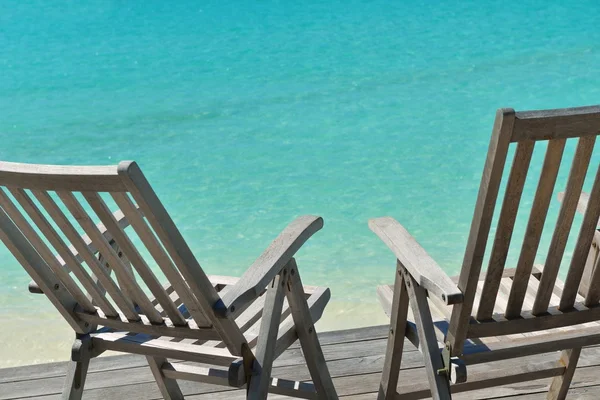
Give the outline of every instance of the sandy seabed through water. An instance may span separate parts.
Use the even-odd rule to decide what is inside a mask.
[[[33,364],[68,361],[74,337],[73,331],[56,311],[51,310],[38,315],[13,317],[5,316],[11,323],[4,324],[0,330],[0,368],[12,367]],[[331,300],[327,306],[321,319],[316,326],[318,332],[347,329],[375,325],[389,324],[389,320],[378,304],[370,302],[366,304],[338,302]],[[117,354],[113,352],[108,352],[103,355]]]

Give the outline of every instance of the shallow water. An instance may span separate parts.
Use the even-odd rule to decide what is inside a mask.
[[[459,271],[496,108],[535,109],[596,104],[600,95],[600,31],[597,26],[600,9],[597,2],[523,1],[512,3],[488,1],[438,2],[341,1],[195,2],[132,2],[90,1],[71,3],[8,0],[0,3],[0,160],[63,164],[114,164],[126,158],[138,161],[208,273],[240,275],[289,221],[301,214],[323,215],[326,227],[303,247],[297,259],[305,282],[330,286],[334,295],[320,329],[386,322],[375,298],[375,285],[393,281],[394,258],[366,227],[368,218],[390,214],[403,223],[450,275]],[[4,247],[0,246],[0,320],[11,322],[0,327],[0,366],[67,358],[71,339],[68,329],[45,299],[27,294],[28,277]],[[516,238],[522,236],[524,225],[517,224]],[[23,353],[21,343],[34,350]]]

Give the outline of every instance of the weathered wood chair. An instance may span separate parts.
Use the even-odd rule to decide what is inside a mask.
[[[378,287],[379,298],[392,320],[379,395],[379,399],[402,398],[413,399],[431,396],[435,399],[450,399],[452,393],[554,376],[548,394],[548,399],[565,399],[583,345],[600,344],[600,268],[588,272],[589,282],[581,282],[600,214],[600,173],[596,172],[589,200],[578,208],[585,213],[564,284],[557,277],[588,168],[592,174],[599,168],[597,158],[590,163],[596,139],[600,132],[600,106],[568,109],[525,112],[503,109],[497,113],[460,276],[451,279],[401,225],[390,217],[370,220],[370,227],[392,251],[398,261],[395,285]],[[529,172],[534,146],[547,146],[516,269],[505,268],[508,252],[526,177]],[[566,143],[576,139],[577,144],[561,207],[543,266],[533,266]],[[421,348],[429,383],[410,385],[397,389],[404,336]],[[562,350],[560,360],[538,365],[528,365],[528,361],[511,363],[511,368],[466,375],[466,365],[552,352]],[[485,274],[480,275],[506,160],[512,143],[516,146]],[[587,264],[597,263],[597,258]]]
[[[273,242],[240,279],[206,275],[136,163],[127,161],[111,167],[79,167],[32,165],[1,162],[0,167],[0,238],[35,281],[30,287],[45,294],[76,333],[63,399],[81,399],[90,359],[107,350],[145,355],[164,399],[182,399],[183,395],[176,381],[182,379],[238,387],[246,386],[249,399],[267,398],[267,392],[307,398],[333,399],[337,397],[314,327],[331,295],[328,288],[303,287],[294,255],[306,240],[324,225],[320,217],[306,216],[296,219]],[[272,361],[299,338],[313,383],[271,378]],[[159,269],[170,284],[163,287],[156,273]],[[44,332],[39,332],[40,340],[44,340]]]

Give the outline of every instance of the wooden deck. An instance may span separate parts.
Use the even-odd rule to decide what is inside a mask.
[[[382,368],[388,329],[385,325],[341,331],[327,332],[320,334],[323,350],[340,396],[348,400],[374,399]],[[91,364],[84,399],[114,400],[127,399],[162,399],[144,357],[132,355],[98,357]],[[4,369],[0,369],[0,399],[37,399],[44,400],[59,399],[65,373],[66,363],[52,363]],[[584,349],[572,384],[569,399],[600,399],[600,346]],[[545,393],[549,380],[535,381],[464,393],[456,394],[454,399],[545,399]],[[225,399],[230,400],[243,399],[245,392],[241,390],[231,390],[225,387],[181,381],[181,386],[186,398],[192,400]],[[309,374],[304,364],[298,346],[294,345],[275,362],[274,371],[275,376],[309,380]],[[421,356],[412,345],[406,344],[400,380],[404,383],[424,379]],[[546,361],[559,358],[557,353],[507,361],[521,365],[539,361]],[[480,371],[495,369],[493,364],[471,367]],[[283,398],[271,394],[270,399]]]

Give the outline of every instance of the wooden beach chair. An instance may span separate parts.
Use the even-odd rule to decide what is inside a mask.
[[[189,380],[236,387],[247,386],[247,399],[265,399],[268,392],[303,398],[333,399],[337,397],[314,327],[329,299],[329,288],[303,287],[294,256],[306,240],[324,225],[320,217],[306,216],[295,219],[240,278],[206,275],[175,225],[136,163],[126,162],[107,167],[83,167],[32,165],[1,162],[0,167],[0,238],[33,279],[32,289],[44,292],[76,334],[63,395],[63,399],[81,399],[90,359],[107,350],[145,355],[164,399],[184,399],[176,380]],[[272,362],[298,338],[312,379],[313,383],[271,378]],[[155,272],[160,271],[169,283],[164,287]],[[39,340],[44,341],[44,331],[39,331]]]
[[[591,156],[600,127],[600,106],[579,108],[525,112],[503,109],[497,113],[460,276],[451,279],[403,227],[390,216],[369,221],[370,227],[395,255],[397,262],[395,285],[378,287],[379,299],[392,320],[378,399],[417,399],[431,396],[435,399],[451,399],[451,393],[552,377],[547,399],[565,399],[582,347],[600,343],[600,268],[590,269],[598,260],[590,252],[600,214],[600,176],[597,158],[591,163]],[[543,266],[533,266],[561,163],[570,170],[557,221],[553,233]],[[531,207],[526,206],[527,229],[523,242],[519,249],[516,268],[505,268],[508,252],[526,177],[531,169],[530,179],[539,179]],[[418,346],[423,356],[428,382],[407,385],[397,390],[404,337]],[[578,204],[584,215],[564,283],[557,277]],[[485,274],[481,273],[496,204],[501,187],[505,188]],[[548,362],[530,365],[527,360],[510,359],[562,350],[561,356],[549,354]],[[506,185],[500,185],[511,145],[516,147]],[[566,142],[577,141],[571,165],[562,161]],[[595,175],[590,196],[580,196],[587,171]],[[531,163],[533,149],[537,145],[546,153],[542,164]],[[479,372],[466,375],[467,365],[499,361],[500,367],[483,365],[471,368]],[[582,281],[585,271],[588,281]]]

